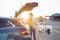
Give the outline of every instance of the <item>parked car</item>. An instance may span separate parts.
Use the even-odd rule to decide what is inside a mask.
[[[31,40],[30,32],[29,28],[27,31],[27,28],[19,22],[18,21],[14,19],[6,18],[1,17],[0,20],[0,40]]]

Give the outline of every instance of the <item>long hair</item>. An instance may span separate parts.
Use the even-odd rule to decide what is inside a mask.
[[[33,19],[32,21],[33,17],[33,14],[31,12],[29,15],[28,23],[29,21],[29,26],[33,26]]]

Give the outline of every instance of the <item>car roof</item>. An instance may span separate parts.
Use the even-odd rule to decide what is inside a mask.
[[[13,19],[4,17],[0,17],[0,20],[12,21],[13,21]]]

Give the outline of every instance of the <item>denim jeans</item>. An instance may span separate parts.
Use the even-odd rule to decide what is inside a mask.
[[[30,30],[31,38],[33,33],[33,36],[34,40],[36,40],[36,28],[31,27]]]

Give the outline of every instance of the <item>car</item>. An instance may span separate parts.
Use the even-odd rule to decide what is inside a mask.
[[[52,25],[40,25],[39,28],[39,32],[47,32],[49,35],[52,31]]]
[[[30,31],[30,30],[26,28],[28,27],[26,27],[19,22],[18,20],[9,18],[0,17],[0,40],[31,40]]]

